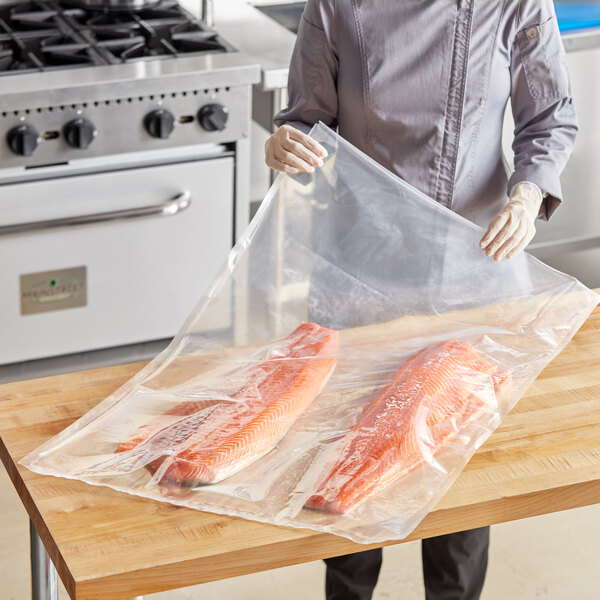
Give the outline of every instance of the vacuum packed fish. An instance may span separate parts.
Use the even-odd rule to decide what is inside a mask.
[[[510,372],[501,372],[478,353],[472,344],[458,340],[450,340],[429,346],[410,357],[395,374],[391,382],[365,407],[356,424],[344,438],[339,458],[321,482],[317,491],[307,502],[307,507],[345,514],[374,493],[425,461],[431,463],[437,451],[454,438],[466,424],[476,419],[481,411],[496,405],[496,397],[510,381]]]
[[[177,483],[191,485],[215,483],[237,472],[274,448],[297,418],[310,404],[325,386],[336,365],[338,348],[338,333],[313,323],[303,323],[288,337],[268,346],[259,358],[248,366],[231,373],[228,378],[233,390],[224,396],[222,392],[215,395],[215,399],[183,402],[141,428],[117,448],[117,453],[143,449],[147,453],[158,447],[161,455],[148,465],[158,478]]]

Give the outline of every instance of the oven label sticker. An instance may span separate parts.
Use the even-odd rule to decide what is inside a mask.
[[[20,275],[21,314],[26,315],[85,306],[87,302],[87,269],[84,265],[73,268],[25,274]]]

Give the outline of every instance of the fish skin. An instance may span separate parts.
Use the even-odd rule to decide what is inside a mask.
[[[344,439],[338,459],[326,476],[322,477],[315,493],[306,501],[306,507],[336,513],[346,513],[362,503],[372,494],[382,489],[424,461],[429,460],[465,426],[484,411],[496,408],[496,397],[510,384],[511,378],[509,371],[501,372],[476,351],[474,346],[463,340],[446,340],[423,349],[410,357],[397,371],[388,385],[365,407],[356,424]]]
[[[339,343],[338,332],[312,323],[303,323],[286,338],[268,346],[256,363],[231,374],[228,383],[236,389],[230,395],[232,402],[184,402],[142,427],[117,448],[117,452],[132,450],[142,443],[151,443],[153,438],[166,439],[171,432],[177,443],[165,447],[165,454],[148,465],[152,471],[163,470],[161,481],[186,485],[195,485],[215,483],[229,477],[272,449],[281,439],[294,422],[323,389],[336,366]],[[174,417],[193,415],[196,409],[205,411],[206,415],[195,424],[195,429],[190,431],[188,419],[173,422]],[[170,421],[166,431],[163,426]]]

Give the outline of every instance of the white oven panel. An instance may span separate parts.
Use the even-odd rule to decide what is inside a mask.
[[[227,256],[233,237],[234,158],[229,156],[176,164],[0,186],[0,364],[166,338],[175,334]],[[23,314],[23,289],[38,302],[58,301],[84,279],[85,283],[85,304],[57,309]],[[49,272],[38,281],[28,275]],[[52,286],[64,286],[54,298]],[[85,267],[85,277],[71,278]],[[215,322],[215,328],[229,326],[228,322]]]

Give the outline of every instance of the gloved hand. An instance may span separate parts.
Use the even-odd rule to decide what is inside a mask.
[[[511,258],[519,253],[529,244],[536,232],[534,223],[538,215],[543,198],[542,192],[536,184],[525,181],[514,185],[511,191],[509,202],[490,223],[487,231],[481,240],[480,246],[485,252],[487,256],[493,256],[496,261],[506,258]]]
[[[265,144],[265,162],[270,168],[287,173],[293,174],[301,172],[313,172],[315,167],[323,165],[322,158],[326,156],[327,152],[319,143],[303,132],[289,125],[283,125],[272,135],[268,138]]]

